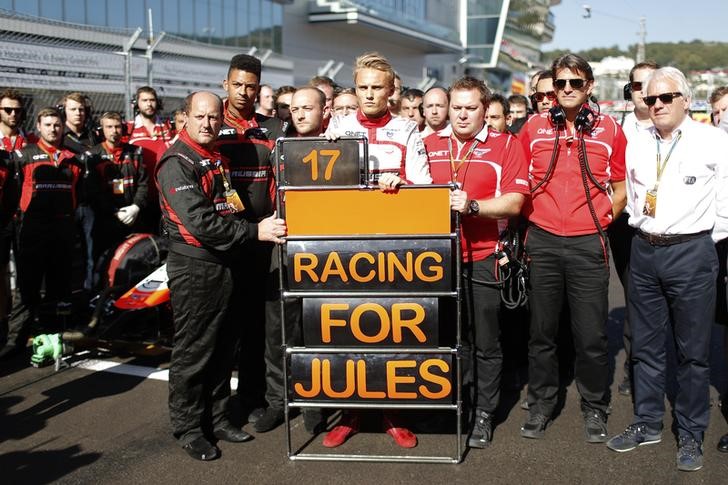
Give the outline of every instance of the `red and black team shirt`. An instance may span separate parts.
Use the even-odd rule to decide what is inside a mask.
[[[23,149],[15,152],[19,173],[20,200],[19,205],[24,217],[55,219],[62,218],[72,218],[77,204],[77,196],[82,173],[82,167],[75,155],[68,150],[55,148],[41,140],[36,144],[27,146]]]
[[[93,197],[92,202],[94,209],[106,214],[112,214],[122,207],[135,204],[143,210],[147,206],[148,188],[148,175],[144,166],[141,148],[126,144],[116,147],[104,142],[90,149],[88,163],[90,174],[88,184],[94,186],[88,188]]]
[[[238,215],[249,221],[256,222],[273,213],[275,194],[275,180],[271,154],[275,147],[275,139],[286,135],[281,120],[264,116],[256,113],[251,119],[238,118],[229,113],[227,101],[225,101],[224,120],[217,142],[218,147],[230,174],[230,184],[238,193],[246,209]]]
[[[500,133],[485,127],[471,140],[464,143],[460,150],[452,132],[452,127],[448,126],[442,130],[431,134],[424,139],[433,180],[435,184],[459,183],[463,191],[467,192],[469,199],[489,199],[510,193],[528,194],[527,167],[522,147],[514,136],[508,133]],[[483,260],[493,253],[501,232],[508,220],[484,219],[486,218],[462,217],[461,242],[464,262],[473,262]],[[450,154],[450,146],[452,146],[452,164]]]
[[[588,207],[579,158],[579,140],[564,128],[556,128],[547,112],[531,116],[518,135],[524,148],[529,165],[529,178],[532,187],[536,186],[546,175],[552,156],[556,134],[559,129],[558,153],[552,176],[532,194],[531,201],[526,203],[523,212],[530,222],[551,233],[562,236],[577,236],[597,233],[597,229]],[[625,157],[626,139],[619,124],[610,116],[598,116],[591,131],[584,134],[587,161],[594,176],[603,185],[625,180]],[[612,220],[612,201],[610,195],[597,187],[589,180],[590,193],[597,216],[602,227],[606,228]]]
[[[127,123],[129,136],[128,143],[135,146],[141,147],[145,171],[149,174],[154,174],[156,164],[162,157],[169,146],[174,136],[169,123],[159,120],[155,123],[153,132],[151,134],[142,123],[141,119],[141,115],[137,115],[132,123]],[[158,196],[155,184],[149,184],[148,191],[148,199],[150,204],[158,204]]]
[[[178,139],[169,149],[157,165],[156,184],[160,195],[159,200],[162,213],[163,231],[173,243],[180,243],[217,252],[225,252],[247,240],[257,238],[257,225],[235,217],[228,204],[224,195],[224,185],[221,172],[224,168],[219,153],[209,151],[194,142],[183,129]]]

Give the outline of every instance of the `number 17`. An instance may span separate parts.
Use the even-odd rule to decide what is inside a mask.
[[[322,157],[330,157],[326,166],[324,173],[324,180],[331,180],[333,169],[335,164],[341,153],[339,149],[324,149],[320,150],[312,150],[307,156],[302,159],[302,163],[311,163],[311,180],[318,180],[318,159],[319,151]]]

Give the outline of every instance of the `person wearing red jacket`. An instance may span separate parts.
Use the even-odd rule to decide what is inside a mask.
[[[519,133],[530,169],[531,197],[522,210],[529,222],[525,245],[530,260],[530,303],[531,307],[528,398],[529,416],[521,431],[523,438],[542,438],[556,407],[559,379],[556,338],[558,333],[559,315],[565,297],[568,301],[576,356],[575,377],[581,397],[581,408],[585,423],[586,440],[594,444],[607,441],[606,413],[610,399],[609,388],[608,345],[606,333],[609,275],[607,227],[625,206],[625,155],[626,140],[620,126],[613,118],[595,113],[589,105],[594,83],[593,73],[587,61],[571,53],[555,60],[551,70],[558,104],[549,110],[532,116]]]

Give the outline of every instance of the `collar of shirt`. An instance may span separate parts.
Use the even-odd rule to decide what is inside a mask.
[[[388,110],[383,116],[376,118],[370,118],[363,114],[361,110],[357,110],[356,115],[357,119],[362,126],[366,128],[380,128],[385,126],[392,118],[392,116]]]
[[[478,132],[474,138],[478,140],[481,143],[485,143],[488,137],[489,129],[488,125],[484,125],[482,129]],[[446,138],[450,137],[453,133],[452,127],[453,126],[449,125],[437,132],[437,135],[442,138]]]

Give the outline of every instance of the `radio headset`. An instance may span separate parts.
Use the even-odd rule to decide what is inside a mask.
[[[600,112],[596,97],[592,96],[588,99],[596,108],[596,112],[588,102],[582,105],[574,120],[574,127],[578,144],[578,155],[583,184],[588,207],[596,228],[602,239],[602,244],[605,249],[606,236],[599,222],[592,200],[589,181],[602,191],[606,192],[608,188],[600,183],[593,174],[589,165],[584,134],[590,133],[598,121]],[[558,155],[560,131],[566,127],[566,114],[561,106],[555,105],[549,111],[549,118],[555,129],[555,136],[551,159],[544,178],[530,190],[532,194],[549,179],[553,174]]]

